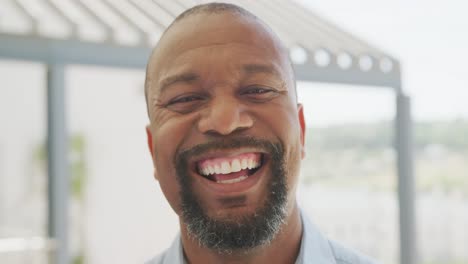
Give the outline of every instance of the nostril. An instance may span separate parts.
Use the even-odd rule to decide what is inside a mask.
[[[243,127],[238,127],[233,130],[231,130],[224,132],[220,130],[214,129],[209,130],[204,132],[206,134],[210,136],[216,137],[225,136],[229,135],[242,133],[244,131],[248,129],[249,128]]]
[[[246,129],[253,126],[254,120],[250,115],[245,107],[237,102],[233,104],[232,100],[225,100],[216,104],[202,112],[199,120],[197,125],[200,132],[209,134],[214,135],[226,135]]]

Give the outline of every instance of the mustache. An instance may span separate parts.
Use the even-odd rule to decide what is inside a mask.
[[[201,155],[209,151],[224,150],[237,148],[248,147],[257,148],[268,153],[272,156],[276,156],[283,152],[282,144],[263,139],[261,139],[249,136],[242,136],[244,137],[227,138],[219,139],[205,143],[199,144],[190,148],[179,151],[176,155],[174,163],[178,166],[183,164],[187,164],[188,159],[195,156]]]

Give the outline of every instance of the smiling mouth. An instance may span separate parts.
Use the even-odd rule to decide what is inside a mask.
[[[241,182],[247,179],[262,167],[263,163],[263,154],[259,153],[244,153],[239,155],[230,157],[220,157],[205,159],[196,163],[197,167],[197,171],[199,175],[219,184],[232,184]]]

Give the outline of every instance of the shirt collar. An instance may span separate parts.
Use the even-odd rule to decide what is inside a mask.
[[[322,235],[318,229],[306,215],[301,210],[301,217],[303,226],[303,230],[301,242],[301,246],[300,251],[295,263],[296,264],[314,263],[319,264],[336,264],[333,252],[330,245],[328,240]]]
[[[164,259],[162,263],[163,264],[184,264],[186,263],[184,258],[183,249],[181,241],[180,233],[179,233],[168,250],[167,249],[167,254]]]
[[[328,240],[322,235],[318,229],[306,215],[301,210],[301,217],[303,229],[300,251],[295,263],[296,264],[314,263],[319,264],[336,264],[334,256]],[[183,250],[180,234],[178,234],[168,251],[163,263],[165,264],[186,263],[184,259]]]

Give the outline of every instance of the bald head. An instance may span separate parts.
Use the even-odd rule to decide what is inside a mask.
[[[243,8],[232,4],[224,3],[208,3],[206,4],[198,5],[188,9],[175,18],[175,19],[164,32],[156,46],[153,50],[147,65],[145,84],[145,96],[149,112],[149,90],[156,85],[157,72],[161,66],[161,55],[167,52],[168,46],[178,45],[182,42],[190,42],[191,38],[177,27],[179,27],[188,31],[187,24],[198,29],[203,29],[203,17],[224,16],[255,28],[259,34],[267,36],[275,45],[287,62],[288,66],[288,73],[291,77],[294,90],[294,94],[296,94],[295,87],[295,81],[294,74],[290,60],[287,54],[287,50],[276,35],[269,26],[259,19],[255,15]],[[196,30],[200,35],[210,34],[210,28],[208,27],[208,31]],[[255,43],[260,47],[264,44],[262,43]],[[174,43],[174,34],[178,37]],[[190,23],[189,19],[196,20]]]

